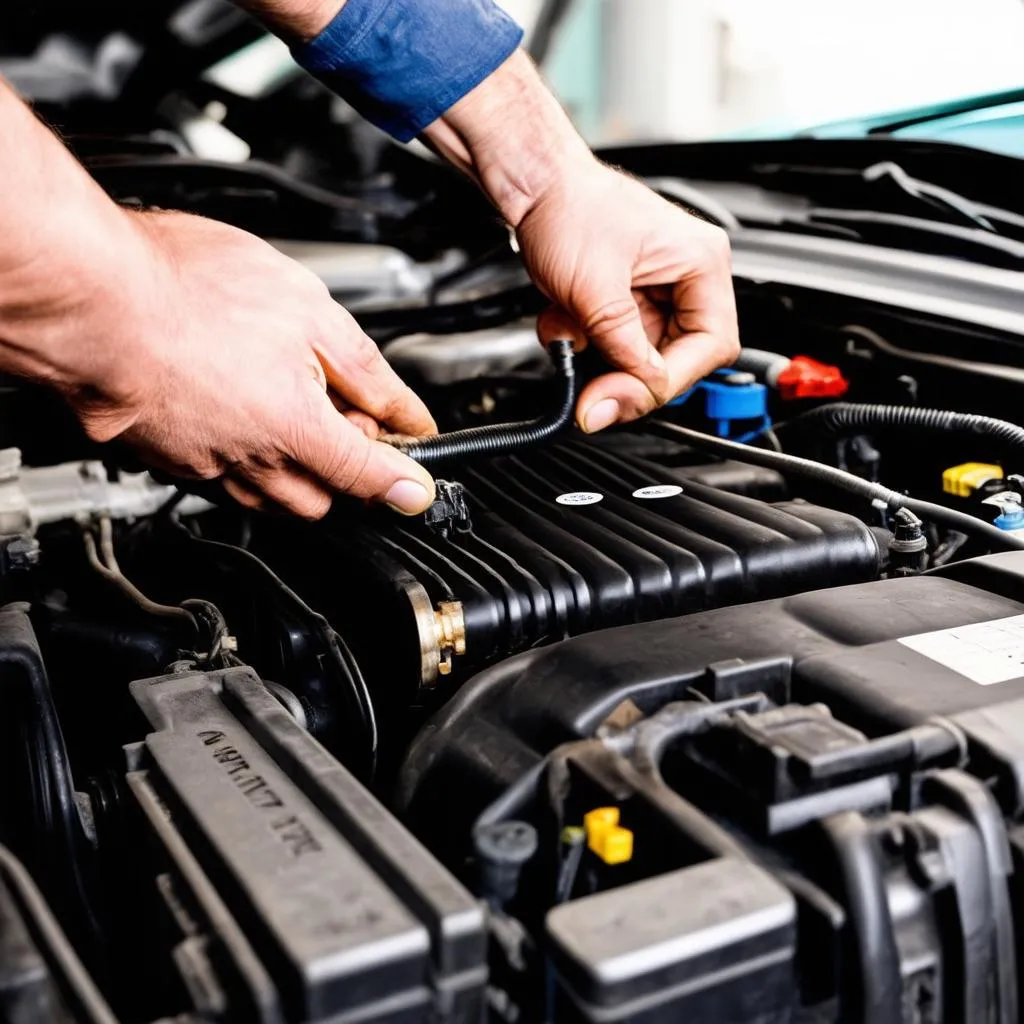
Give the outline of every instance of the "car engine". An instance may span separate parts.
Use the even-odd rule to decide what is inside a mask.
[[[55,95],[48,111],[99,182],[119,201],[204,212],[252,230],[315,270],[437,416],[442,434],[412,449],[438,478],[438,501],[415,520],[340,497],[321,523],[236,508],[216,487],[151,475],[118,445],[93,446],[54,398],[18,380],[3,381],[0,432],[0,1007],[17,1024],[469,1022],[1017,1022],[1024,946],[1024,428],[1012,424],[1020,409],[1020,268],[1011,246],[921,252],[923,234],[855,237],[820,220],[807,233],[765,213],[773,195],[837,204],[834,178],[886,157],[923,176],[929,154],[880,140],[869,155],[839,143],[645,147],[605,155],[733,234],[743,355],[646,420],[588,437],[571,426],[573,389],[602,369],[594,351],[544,353],[533,327],[543,307],[506,235],[468,184],[421,155],[364,135],[308,80],[244,103],[215,83],[154,80],[186,44],[167,36],[158,67],[141,57],[125,102]],[[245,160],[206,158],[184,131],[198,117],[248,139]],[[977,162],[952,155],[945,184],[968,191]],[[209,33],[210,50],[226,51],[251,29],[236,23]],[[288,144],[260,129],[268,120],[291,125]],[[994,173],[991,202],[1013,194]],[[76,90],[92,89],[86,52]]]
[[[893,1020],[1014,1019],[1020,741],[1015,724],[1024,673],[1024,559],[1012,530],[956,530],[791,472],[777,448],[823,447],[820,429],[801,439],[801,421],[844,406],[794,398],[736,369],[713,387],[759,392],[769,410],[795,403],[793,414],[746,447],[718,437],[704,388],[653,420],[591,438],[566,431],[536,447],[442,462],[438,503],[418,521],[343,500],[318,524],[246,511],[118,466],[114,456],[23,468],[16,447],[4,450],[2,659],[4,952],[10,1020],[362,1020],[844,1020],[884,1011]],[[550,410],[560,384],[531,351],[532,368],[418,384],[462,431]],[[950,433],[940,450],[912,449],[915,479],[969,453],[995,461],[946,467],[948,508],[983,516],[994,495],[1005,517],[1021,504],[998,459],[1006,440]],[[847,467],[902,465],[898,446],[914,431],[857,429],[824,442]],[[733,435],[756,417],[723,424]]]

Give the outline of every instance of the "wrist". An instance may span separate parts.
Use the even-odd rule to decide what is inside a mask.
[[[252,13],[272,30],[284,38],[304,44],[316,37],[338,14],[348,0],[242,0],[238,5]]]
[[[527,215],[550,195],[555,195],[578,174],[581,165],[596,165],[595,158],[543,81],[527,55],[518,51],[428,129],[425,135],[447,158],[473,176],[510,226],[517,229]]]

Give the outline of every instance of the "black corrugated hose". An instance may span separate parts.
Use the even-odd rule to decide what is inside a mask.
[[[789,357],[769,351],[743,347],[739,355],[732,365],[733,369],[752,373],[764,380],[772,387],[777,387],[778,376],[792,363]]]
[[[467,428],[415,441],[398,443],[396,447],[415,461],[425,466],[449,460],[484,455],[495,456],[534,446],[569,428],[572,424],[577,392],[572,341],[559,340],[550,344],[549,351],[562,385],[560,404],[553,414],[533,420]]]
[[[1024,539],[976,517],[938,504],[910,497],[832,466],[796,456],[729,441],[663,421],[652,421],[651,426],[655,431],[696,448],[735,460],[776,470],[780,473],[801,476],[818,483],[853,493],[894,514],[901,508],[909,510],[921,518],[973,536],[984,538],[994,550],[1024,550]]]
[[[826,429],[835,434],[844,434],[854,431],[876,429],[912,429],[979,436],[1020,449],[1024,454],[1024,428],[1008,421],[986,416],[934,409],[925,409],[914,407],[847,403],[842,402],[825,405],[805,413],[777,427],[776,431],[793,426],[808,426]]]

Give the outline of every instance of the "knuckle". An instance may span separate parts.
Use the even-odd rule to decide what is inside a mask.
[[[370,442],[355,444],[338,440],[326,457],[320,471],[321,476],[339,490],[349,492],[356,489],[365,476],[371,457]]]
[[[306,271],[306,285],[311,295],[320,301],[329,302],[333,306],[334,302],[327,284],[324,280],[311,271]]]
[[[621,412],[618,422],[623,423],[631,422],[644,417],[653,412],[663,404],[674,396],[669,394],[662,398],[649,391],[645,393],[637,393],[628,400],[621,403]]]
[[[232,465],[232,469],[238,472],[246,478],[263,485],[285,468],[287,461],[286,456],[279,450],[254,447],[246,452],[244,460]]]
[[[92,441],[98,443],[106,443],[113,440],[130,429],[135,425],[135,417],[132,413],[102,404],[91,394],[85,394],[77,397],[75,404],[79,419],[86,436]]]
[[[289,257],[283,257],[277,269],[283,272],[294,288],[309,295],[326,293],[326,287],[321,279],[314,273],[300,262]],[[278,255],[275,249],[275,256]]]
[[[121,432],[117,424],[108,418],[85,415],[80,417],[84,432],[90,441],[101,444],[114,440]]]
[[[378,398],[367,411],[371,416],[379,421],[386,423],[392,422],[410,408],[407,396],[403,395],[394,395]]]
[[[629,326],[639,319],[639,311],[635,302],[630,298],[623,298],[612,300],[597,308],[586,317],[583,326],[589,336],[599,339],[615,333],[624,327]]]
[[[199,480],[208,482],[218,479],[222,474],[222,468],[214,462],[205,460],[194,460],[189,467],[190,475]]]
[[[333,501],[327,493],[321,494],[312,494],[299,506],[292,510],[305,519],[311,521],[316,521],[325,517],[330,510]]]
[[[350,349],[350,356],[357,369],[365,373],[370,373],[379,370],[383,362],[383,358],[377,345],[366,335],[361,331],[355,331],[350,337],[349,345]]]
[[[213,451],[202,451],[196,450],[187,452],[174,460],[182,474],[188,478],[207,482],[219,479],[225,476],[229,464],[221,455]]]
[[[717,225],[707,225],[706,234],[706,245],[710,256],[715,262],[729,264],[731,260],[731,243],[728,233],[722,228]]]
[[[410,415],[419,411],[420,401],[413,391],[402,384],[392,393],[380,397],[376,408],[368,410],[376,419],[386,422],[390,422],[405,415]]]

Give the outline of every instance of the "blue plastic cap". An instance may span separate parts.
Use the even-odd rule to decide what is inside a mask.
[[[994,520],[994,525],[1003,530],[1017,530],[1024,529],[1024,509],[1015,509],[1011,511],[1004,512]]]

